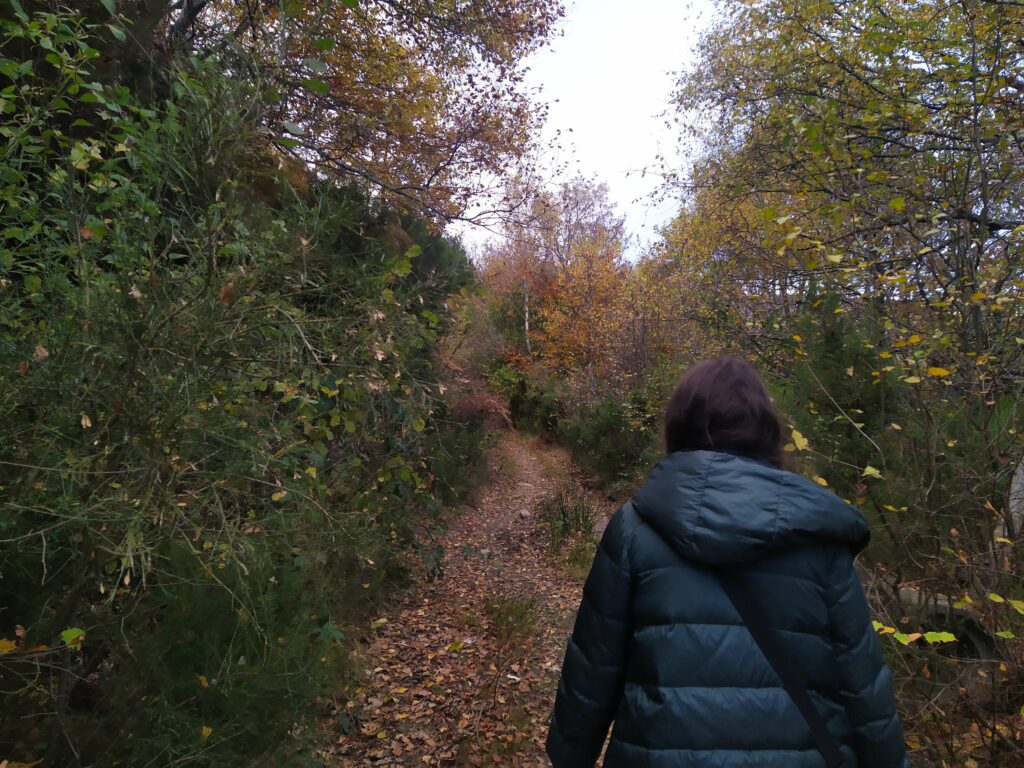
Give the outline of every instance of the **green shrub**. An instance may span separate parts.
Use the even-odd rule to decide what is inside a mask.
[[[532,376],[508,365],[503,365],[487,375],[488,383],[495,389],[508,397],[510,414],[516,426],[530,431],[539,432],[556,433],[565,414],[561,393],[555,381],[538,375]]]
[[[662,406],[661,388],[655,386],[631,391],[624,402],[609,395],[592,402],[578,402],[571,405],[565,387],[541,372],[527,373],[507,364],[494,369],[486,376],[491,387],[508,398],[510,412],[516,427],[556,437],[564,443],[583,464],[608,485],[636,481],[640,475],[657,457],[655,432]]]
[[[644,408],[634,401],[624,404],[609,398],[570,414],[562,421],[559,431],[564,441],[583,464],[592,470],[605,482],[611,484],[633,480],[655,459],[654,444],[655,440],[643,416]]]
[[[41,14],[30,19],[0,21],[5,56],[17,39],[34,56],[0,61],[0,107],[7,150],[0,169],[0,602],[0,755],[16,761],[46,760],[48,765],[251,765],[262,756],[282,761],[295,746],[285,737],[316,691],[347,674],[348,635],[387,589],[407,577],[408,559],[442,499],[462,491],[460,461],[473,456],[480,429],[467,428],[450,459],[436,449],[457,427],[444,423],[433,348],[447,326],[443,297],[467,278],[469,268],[460,247],[409,225],[417,244],[401,253],[370,237],[391,216],[358,192],[311,182],[307,191],[279,182],[268,196],[260,179],[275,178],[277,156],[257,131],[267,95],[198,60],[182,63],[165,102],[142,105],[126,89],[96,86],[89,71],[98,56],[87,30],[71,15]]]

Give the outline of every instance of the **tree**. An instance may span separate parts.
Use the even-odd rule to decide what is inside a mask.
[[[541,342],[543,359],[560,371],[570,371],[584,375],[590,381],[609,381],[618,374],[617,348],[628,299],[624,291],[627,268],[622,261],[621,220],[594,227],[594,232],[574,236],[573,244],[560,268],[543,308],[543,322],[538,335]]]
[[[482,272],[506,328],[514,331],[529,359],[535,358],[534,340],[540,341],[539,357],[550,363],[572,365],[579,362],[580,355],[592,361],[601,353],[586,350],[586,338],[611,327],[611,316],[602,323],[596,314],[602,303],[615,299],[611,286],[621,287],[624,224],[609,202],[607,186],[577,177],[552,191],[541,188],[537,181],[516,180],[507,193],[508,198],[526,200],[516,217],[506,222],[499,237],[485,251]],[[545,326],[551,321],[556,329],[552,337]]]
[[[522,164],[543,111],[524,91],[520,61],[547,41],[563,9],[554,0],[474,0],[467,2],[424,0],[369,0],[322,3],[293,0],[283,3],[248,0],[165,2],[165,13],[157,29],[163,45],[225,55],[238,48],[269,78],[268,87],[280,97],[266,115],[266,127],[279,146],[289,150],[324,173],[372,185],[393,204],[417,208],[435,218],[462,217],[471,202],[486,199],[500,208],[499,183]]]
[[[466,217],[472,203],[479,218],[506,211],[514,204],[502,196],[507,180],[529,166],[529,149],[545,112],[523,85],[522,60],[548,41],[563,11],[559,0],[440,0],[341,0],[323,3],[308,0],[82,0],[77,11],[94,31],[98,47],[95,77],[109,87],[126,85],[151,99],[166,99],[172,86],[175,62],[189,53],[230,63],[235,74],[258,85],[267,98],[261,100],[266,140],[329,177],[370,186],[392,206],[413,210],[436,220]],[[44,0],[27,0],[9,5],[14,13],[49,10]]]
[[[888,0],[758,0],[726,3],[722,21],[703,38],[698,64],[681,79],[676,102],[703,142],[703,152],[686,175],[688,202],[668,234],[696,246],[705,275],[725,275],[716,295],[732,295],[737,311],[731,327],[776,376],[778,395],[807,436],[819,476],[864,509],[880,531],[872,551],[896,581],[923,585],[920,603],[966,604],[1015,587],[1021,560],[992,544],[999,524],[1012,531],[1007,498],[1011,471],[1020,455],[1020,406],[1024,392],[1021,338],[1024,334],[1024,194],[1024,16],[1011,4],[987,0],[931,3]],[[946,716],[927,746],[933,760],[1010,761],[1021,753],[1020,740],[994,739],[982,746],[948,729],[968,727]],[[971,620],[982,623],[989,635],[1011,640],[1013,612],[946,616],[967,637]],[[903,704],[914,719],[932,705],[908,695]],[[909,612],[898,600],[889,609],[895,623]],[[960,701],[958,715],[975,715],[970,701]],[[935,615],[916,613],[909,622],[936,622]],[[917,679],[915,687],[938,686],[940,681]],[[979,730],[995,733],[992,722],[983,718]],[[965,750],[947,753],[943,741]]]

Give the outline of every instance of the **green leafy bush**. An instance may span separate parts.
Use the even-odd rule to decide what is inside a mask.
[[[537,432],[555,433],[565,413],[562,395],[555,381],[541,375],[531,376],[510,365],[504,365],[488,374],[488,381],[493,388],[508,397],[510,414],[517,427]]]
[[[517,427],[556,437],[568,447],[579,460],[607,484],[612,485],[622,482],[633,482],[657,457],[656,429],[663,405],[662,388],[654,384],[629,391],[625,402],[609,394],[596,398],[572,397],[565,385],[545,375],[540,368],[526,373],[512,365],[506,364],[491,371],[487,378],[491,387],[507,397],[512,418]]]
[[[378,234],[393,217],[355,189],[335,189],[311,179],[296,186],[280,173],[281,159],[257,132],[267,95],[201,61],[185,62],[174,74],[166,101],[142,104],[125,88],[99,86],[90,75],[99,53],[74,15],[44,14],[0,21],[0,108],[7,151],[0,167],[0,599],[0,755],[22,761],[45,759],[49,765],[251,765],[262,755],[283,759],[295,747],[285,734],[326,679],[339,686],[347,673],[348,635],[387,588],[406,579],[411,556],[444,495],[459,492],[457,461],[435,461],[444,406],[432,349],[447,324],[443,298],[471,274],[462,249],[407,220],[409,242],[397,250]],[[468,428],[455,452],[465,461],[480,428]]]
[[[636,397],[625,404],[607,397],[592,405],[574,411],[561,422],[559,432],[565,442],[581,462],[591,469],[605,482],[611,484],[633,480],[656,459],[655,439],[649,424],[651,420],[644,417],[645,409]]]

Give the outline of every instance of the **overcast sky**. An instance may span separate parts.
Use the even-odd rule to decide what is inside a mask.
[[[711,0],[568,0],[562,31],[549,48],[528,59],[528,83],[540,88],[541,98],[549,104],[549,117],[541,144],[548,147],[548,165],[568,164],[567,175],[578,174],[608,183],[611,200],[626,217],[627,229],[637,239],[630,251],[636,254],[671,218],[677,206],[671,201],[656,203],[649,198],[658,185],[657,175],[643,175],[644,168],[656,169],[658,152],[675,153],[675,135],[664,123],[675,79],[671,73],[684,68],[690,60],[697,35],[712,13]],[[465,231],[464,235],[471,246],[487,237],[484,232]]]

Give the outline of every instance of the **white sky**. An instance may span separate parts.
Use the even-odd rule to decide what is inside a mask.
[[[549,117],[540,143],[547,148],[545,161],[551,166],[567,164],[564,176],[582,175],[608,183],[611,200],[626,217],[627,230],[634,238],[630,253],[638,253],[674,215],[678,204],[670,199],[656,204],[650,197],[660,183],[657,174],[642,175],[645,168],[656,171],[659,151],[671,156],[676,150],[676,135],[664,122],[675,80],[671,73],[687,67],[699,32],[712,13],[712,0],[568,0],[566,15],[561,24],[563,35],[555,38],[551,46],[528,59],[527,83],[540,88],[540,98],[549,104]],[[459,228],[470,247],[490,237],[485,231]]]

